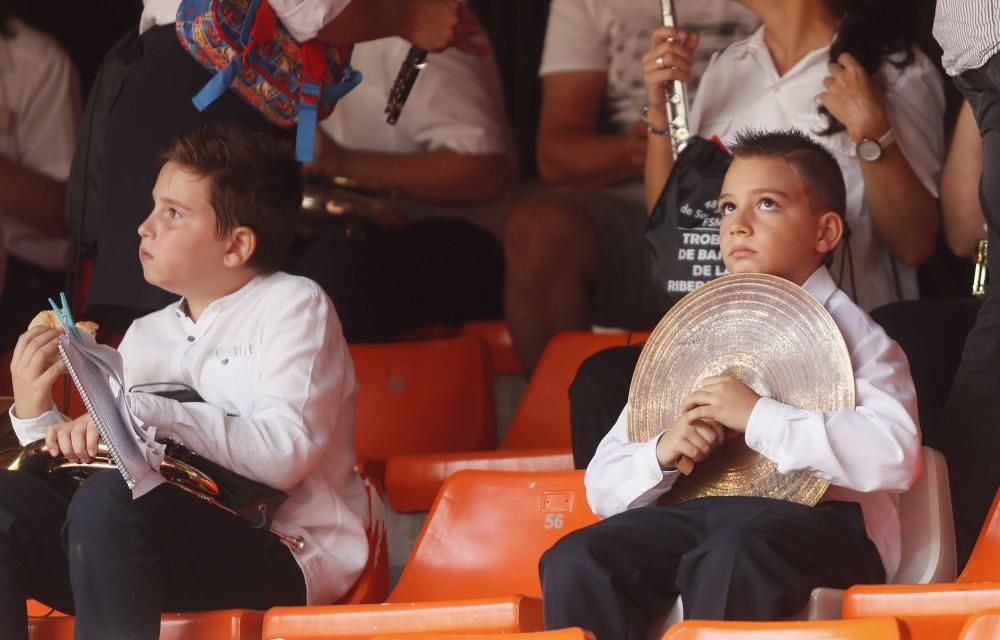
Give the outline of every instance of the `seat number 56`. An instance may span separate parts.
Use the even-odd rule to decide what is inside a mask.
[[[554,514],[550,513],[545,515],[544,526],[545,529],[561,529],[564,525],[564,513],[558,513]]]

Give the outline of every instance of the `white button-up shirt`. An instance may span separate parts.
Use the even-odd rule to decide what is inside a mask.
[[[279,272],[258,276],[239,290],[210,304],[195,323],[183,310],[182,301],[134,321],[119,347],[124,360],[126,388],[155,383],[183,383],[197,390],[205,403],[183,403],[146,393],[131,392],[132,411],[146,423],[157,426],[157,434],[175,439],[198,453],[242,475],[290,494],[276,514],[272,525],[280,532],[305,538],[305,550],[293,554],[303,570],[310,604],[330,604],[351,587],[365,565],[368,552],[366,536],[367,492],[354,468],[353,431],[356,378],[338,317],[328,296],[311,280]],[[14,408],[10,411],[14,428],[22,444],[44,438],[48,426],[60,420],[55,410],[31,420],[14,419]]]
[[[763,27],[751,37],[733,45],[716,56],[704,74],[689,117],[691,130],[706,138],[716,135],[730,145],[737,133],[751,128],[772,130],[793,127],[811,134],[834,155],[843,173],[847,191],[846,218],[852,234],[849,240],[852,258],[839,279],[846,238],[837,252],[831,271],[839,280],[838,284],[867,311],[900,299],[915,299],[918,295],[916,271],[894,260],[875,235],[872,218],[864,199],[866,187],[854,144],[845,130],[830,136],[815,135],[826,127],[826,119],[819,114],[817,96],[823,89],[823,80],[828,74],[829,45],[811,52],[780,77],[765,44]],[[935,198],[945,150],[943,131],[944,98],[942,78],[928,58],[918,50],[914,50],[914,62],[902,70],[886,62],[879,71],[886,79],[886,110],[900,148],[919,180]],[[855,291],[849,275],[853,264]],[[906,216],[905,210],[895,215]]]
[[[281,22],[296,39],[301,42],[314,38],[323,27],[334,19],[352,0],[268,0]],[[144,0],[144,7],[140,20],[140,34],[154,26],[174,24],[181,0]]]
[[[868,536],[877,548],[890,581],[899,565],[901,540],[897,493],[908,490],[923,471],[916,396],[905,353],[871,318],[838,289],[826,268],[821,266],[802,286],[829,311],[846,341],[855,376],[856,406],[853,410],[823,412],[796,408],[768,398],[761,398],[753,409],[745,435],[746,445],[774,461],[781,473],[807,472],[831,483],[823,499],[860,503]],[[627,437],[628,406],[602,441],[584,476],[589,503],[596,514],[604,518],[629,509],[652,505],[673,486],[679,471],[662,470],[655,454],[659,435],[646,442],[632,443]]]

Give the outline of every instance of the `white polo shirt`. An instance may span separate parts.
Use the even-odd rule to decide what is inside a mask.
[[[0,153],[5,159],[59,181],[67,180],[74,150],[81,109],[79,81],[73,63],[53,38],[34,29],[16,19],[10,19],[8,24],[15,35],[11,39],[0,38]],[[43,234],[34,227],[11,214],[0,210],[0,224],[7,253],[35,265],[54,271],[64,270],[68,265],[72,243],[67,236],[56,237]]]
[[[428,64],[419,74],[396,124],[388,124],[383,113],[391,88],[411,45],[402,38],[392,37],[357,44],[354,48],[350,65],[362,72],[364,80],[345,99],[341,100],[329,118],[321,122],[322,130],[340,145],[349,149],[400,154],[411,154],[444,149],[467,155],[504,155],[515,163],[513,140],[504,109],[503,90],[494,56],[474,56],[453,48],[428,55]],[[509,202],[474,207],[460,206],[437,206],[406,200],[404,206],[412,219],[459,217],[480,225],[501,237]]]
[[[889,302],[918,297],[916,270],[894,260],[875,235],[873,223],[864,199],[865,186],[854,144],[845,131],[829,136],[817,135],[827,124],[819,113],[817,96],[823,89],[822,81],[828,74],[829,46],[823,47],[808,54],[782,76],[778,75],[764,40],[764,30],[763,26],[754,35],[716,55],[702,78],[702,84],[692,106],[689,121],[692,131],[706,138],[716,135],[729,145],[737,133],[747,129],[786,129],[792,126],[812,135],[833,153],[844,175],[847,191],[846,218],[851,230],[850,247],[852,259],[840,275],[845,242],[838,251],[830,271],[840,286],[864,309],[871,310]],[[914,62],[901,70],[888,63],[883,64],[879,72],[885,76],[887,113],[901,150],[921,183],[935,196],[945,151],[943,127],[944,99],[942,78],[930,60],[916,49]],[[852,285],[849,269],[853,263],[855,289]]]

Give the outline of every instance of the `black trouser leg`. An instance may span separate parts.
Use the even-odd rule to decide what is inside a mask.
[[[675,507],[650,507],[628,511],[567,535],[543,556],[540,567],[546,628],[581,626],[594,632],[599,638],[646,639],[651,624],[668,612],[676,595],[681,594],[687,618],[763,620],[792,616],[805,607],[812,589],[820,586],[841,587],[884,580],[884,572],[878,552],[866,535],[859,506],[851,503],[826,503],[816,507],[769,499],[735,497],[698,499]]]
[[[600,442],[617,420],[627,402],[633,373],[644,343],[602,350],[584,360],[577,372],[569,390],[570,412],[572,445],[575,469],[585,469],[593,457]]]
[[[189,611],[231,608],[266,609],[275,605],[304,605],[306,598],[304,579],[291,551],[269,532],[252,529],[248,523],[170,485],[163,485],[135,501],[117,470],[96,473],[76,491],[68,509],[64,532],[77,617],[76,640],[157,639],[162,611]]]
[[[60,530],[67,510],[67,500],[36,478],[23,473],[0,470],[0,639],[27,640],[25,598],[34,598],[63,612],[73,613],[73,605],[69,582],[69,570],[60,537]]]
[[[994,55],[982,68],[967,72],[954,81],[970,103],[982,136],[983,170],[980,185],[980,199],[988,227],[989,251],[989,281],[987,293],[965,345],[960,366],[945,408],[942,427],[946,432],[939,440],[948,463],[960,564],[967,560],[1000,482],[1000,396],[997,390],[997,373],[1000,369],[1000,55]]]

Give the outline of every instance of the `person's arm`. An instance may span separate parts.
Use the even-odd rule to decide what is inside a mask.
[[[871,328],[871,320],[860,315],[853,322],[869,326],[854,330],[864,335],[851,351],[856,387],[856,409],[824,412],[796,408],[769,398],[761,398],[754,407],[744,435],[747,445],[774,461],[781,473],[807,472],[835,485],[862,492],[881,491],[904,491],[910,488],[920,474],[922,460],[915,391],[906,358],[898,344],[889,339],[880,327]]]
[[[647,442],[630,442],[627,431],[628,411],[627,404],[615,424],[600,443],[585,473],[585,483],[588,501],[594,513],[603,518],[634,508],[651,505],[672,487],[679,474],[677,470],[663,470],[657,455],[658,435]]]
[[[639,176],[645,153],[645,128],[637,125],[628,134],[605,134],[596,132],[606,87],[606,71],[573,71],[547,74],[543,78],[543,91],[537,150],[537,161],[540,175],[545,182],[570,184],[583,183],[592,186],[609,185]]]
[[[207,403],[183,403],[145,393],[130,393],[133,414],[148,424],[156,425],[158,435],[170,436],[202,455],[233,471],[279,490],[289,490],[310,473],[326,453],[334,431],[342,420],[351,420],[349,404],[353,389],[349,356],[332,307],[317,287],[274,309],[261,309],[269,318],[261,336],[252,415],[230,416],[223,408]],[[338,455],[351,456],[353,450],[338,451]]]
[[[651,46],[642,59],[647,101],[647,121],[650,126],[664,132],[669,130],[666,108],[666,85],[674,80],[689,81],[694,53],[699,41],[699,34],[688,34],[674,27],[661,27],[653,31],[651,38]],[[644,176],[646,212],[650,214],[672,171],[674,163],[672,136],[649,131],[648,135],[644,168]]]
[[[889,146],[878,161],[870,162],[858,159],[864,182],[864,198],[871,216],[876,235],[884,247],[899,261],[910,266],[919,265],[933,253],[940,222],[940,208],[937,198],[918,177],[903,151],[904,128],[912,123],[890,121],[883,92],[855,59],[845,52],[836,62],[829,65],[830,75],[824,82],[825,91],[818,98],[836,118],[844,124],[852,141],[856,144],[865,138],[877,140],[894,126],[897,142]],[[935,135],[933,131],[919,131],[920,135]]]
[[[0,158],[0,208],[41,232],[50,236],[65,235],[68,231],[64,215],[66,188],[66,180],[57,180],[31,168],[19,165],[4,158]]]
[[[630,442],[627,435],[628,409],[627,404],[618,420],[599,445],[585,475],[588,500],[595,514],[601,517],[607,517],[625,510],[651,505],[661,496],[671,489],[679,474],[677,466],[684,457],[695,464],[702,461],[724,442],[724,431],[718,424],[704,421],[683,413],[666,429],[646,442]]]
[[[985,238],[984,218],[979,197],[979,183],[982,172],[982,142],[978,127],[968,102],[963,102],[957,120],[953,136],[941,175],[940,187],[944,234],[949,247],[957,256],[968,257],[975,255],[979,242]]]
[[[460,22],[460,10],[458,0],[352,0],[333,19],[319,30],[316,37],[325,42],[346,45],[393,36],[399,36],[428,51],[440,51],[449,45]]]
[[[57,236],[66,234],[65,207],[66,182],[73,153],[80,112],[79,85],[76,72],[69,57],[53,41],[37,63],[33,76],[27,79],[33,85],[23,90],[30,99],[15,115],[12,130],[8,135],[14,139],[19,156],[16,160],[0,158],[0,206],[8,213],[46,235]]]
[[[324,138],[317,156],[317,165],[327,175],[353,178],[364,184],[370,184],[390,189],[398,195],[419,201],[444,205],[481,205],[499,201],[510,186],[512,174],[508,159],[501,154],[466,154],[442,148],[423,152],[401,154],[351,149],[337,145],[321,131],[317,133]]]

